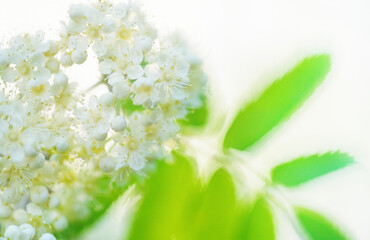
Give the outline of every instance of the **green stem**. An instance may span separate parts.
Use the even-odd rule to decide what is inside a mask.
[[[93,85],[86,90],[86,94],[87,93],[91,91],[100,85],[105,83],[104,80],[102,80],[98,82]]]

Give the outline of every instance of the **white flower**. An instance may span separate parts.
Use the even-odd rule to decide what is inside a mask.
[[[19,226],[19,230],[21,231],[21,239],[27,240],[31,240],[35,235],[36,231],[35,231],[34,227],[29,224],[23,224]]]
[[[101,26],[102,30],[106,33],[110,33],[114,31],[115,31],[117,24],[115,19],[111,17],[106,17],[103,21]]]
[[[48,200],[49,196],[49,192],[47,188],[44,186],[33,186],[31,189],[30,194],[30,198],[33,203],[37,204],[44,203]]]
[[[71,19],[75,21],[77,21],[81,20],[86,17],[86,9],[85,5],[81,4],[74,4],[72,5],[71,5],[68,12]]]
[[[155,85],[155,80],[148,78],[138,78],[132,85],[132,90],[134,94],[133,97],[133,103],[137,105],[141,105],[147,102],[148,102],[149,106],[154,106],[155,103],[159,100],[160,96],[160,92],[156,84]]]
[[[153,41],[150,37],[146,36],[136,36],[134,40],[134,45],[137,50],[145,51],[145,52],[151,49],[152,45],[153,45]]]
[[[3,190],[3,193],[2,198],[4,202],[9,203],[15,203],[19,202],[19,201],[21,197],[20,193],[16,192],[19,190],[14,187],[10,187]]]
[[[130,87],[128,82],[129,81],[121,79],[123,80],[114,81],[114,82],[112,85],[112,92],[117,98],[121,100],[126,98],[129,96],[130,92]],[[114,80],[110,81],[113,82],[113,81]]]
[[[53,83],[50,87],[50,94],[53,96],[57,96],[61,94],[64,89],[68,88],[68,77],[62,72],[58,72],[60,73],[55,74],[54,78],[54,82]]]
[[[27,82],[27,84],[21,87],[20,87],[25,95],[29,98],[31,99],[34,98],[43,101],[45,101],[50,97],[49,90],[50,85],[48,81],[45,81],[41,79],[34,79],[36,80],[31,80]]]
[[[99,97],[99,104],[104,107],[112,107],[114,105],[115,101],[114,95],[110,92],[108,92],[104,94]]]
[[[71,58],[72,62],[77,63],[75,64],[80,64],[84,63],[87,58],[87,49],[89,44],[87,38],[82,36],[73,36],[68,39],[67,47],[71,53]],[[68,66],[68,63],[69,59],[67,60],[66,58],[66,62]]]
[[[71,55],[71,59],[74,63],[79,64],[81,64],[85,62],[87,58],[88,54],[87,56],[87,51],[85,50],[81,50],[77,49],[73,51]]]
[[[0,50],[0,70],[4,69],[5,67],[9,65],[10,61],[9,60],[9,55],[7,51],[8,50]]]
[[[8,206],[4,204],[0,204],[0,218],[5,218],[9,217],[12,213],[12,209]]]
[[[100,104],[96,96],[91,96],[89,102],[89,107],[88,111],[83,113],[79,114],[79,117],[84,123],[91,136],[99,141],[103,141],[107,136],[108,132],[110,128],[110,120],[114,114],[114,107],[105,107]]]
[[[55,58],[50,58],[46,61],[45,65],[48,70],[52,73],[58,73],[59,71],[60,65],[59,61]]]
[[[32,216],[41,216],[42,214],[42,209],[36,204],[31,202],[27,204],[26,209],[27,213],[31,215]]]
[[[137,151],[133,151],[129,154],[128,161],[128,165],[134,170],[138,171],[144,168],[146,160],[142,153],[141,153]]]
[[[10,42],[10,47],[5,53],[3,52],[0,54],[7,54],[8,58],[6,62],[9,64],[14,64],[14,68],[9,66],[1,72],[2,77],[4,81],[8,82],[12,82],[18,79],[23,79],[25,80],[34,79],[42,81],[45,81],[49,79],[51,75],[50,71],[46,68],[44,66],[46,59],[44,54],[48,51],[50,47],[50,43],[43,43],[43,34],[36,35],[34,36],[25,34],[27,35],[14,37]]]
[[[58,217],[57,218],[54,222],[53,225],[55,229],[59,231],[62,230],[66,229],[68,226],[68,221],[66,217],[62,215]]]
[[[140,65],[129,65],[126,69],[127,75],[129,79],[137,79],[143,76],[144,75],[144,71]]]
[[[101,159],[99,163],[99,167],[105,172],[110,172],[114,170],[116,166],[116,163],[115,163],[113,158],[111,157],[105,157]]]
[[[115,17],[120,18],[124,18],[126,16],[128,8],[128,5],[125,3],[118,3],[120,4],[116,4],[114,8],[114,12],[113,13]]]
[[[108,59],[103,60],[100,64],[100,71],[104,74],[115,74],[113,78],[122,79],[126,78],[132,79],[136,79],[144,75],[144,71],[140,64],[141,64],[143,58],[142,52],[136,49],[126,50],[122,49],[117,51],[113,53],[113,58],[114,56],[115,61]],[[110,75],[107,79],[111,79]]]
[[[12,240],[20,240],[21,231],[18,226],[14,225],[11,225],[7,227],[4,234],[4,237],[9,239]]]
[[[70,147],[70,145],[68,141],[68,139],[61,137],[57,140],[55,147],[56,145],[56,148],[57,152],[62,153],[63,153],[67,152]]]
[[[44,154],[40,153],[38,155],[30,159],[28,163],[29,164],[29,168],[32,170],[39,169],[43,167],[44,166],[45,158]]]
[[[51,208],[55,208],[59,206],[60,206],[61,203],[59,198],[54,194],[55,195],[52,195],[50,196],[49,205]]]
[[[127,125],[125,118],[122,116],[118,116],[114,117],[111,121],[111,127],[114,131],[119,132],[123,131],[126,127]]]
[[[147,76],[153,79],[158,80],[160,88],[166,91],[169,91],[172,97],[179,100],[183,99],[185,96],[184,88],[189,85],[189,80],[188,76],[189,72],[189,64],[185,62],[177,62],[165,61],[159,63],[160,71],[158,77],[158,72],[154,71],[147,71]]]
[[[111,162],[110,164],[114,165],[114,170],[117,171],[127,166],[128,151],[127,148],[124,147],[120,145],[116,146],[115,146],[110,153],[111,156],[108,158]]]
[[[60,60],[59,60],[61,64],[65,67],[68,67],[73,65],[73,61],[70,53],[63,53],[60,58]]]
[[[111,176],[111,181],[125,181],[126,175],[133,171],[143,171],[148,163],[167,156],[176,147],[180,129],[175,120],[185,117],[190,107],[199,106],[205,80],[199,61],[190,53],[182,40],[176,36],[158,38],[156,29],[149,24],[139,6],[132,3],[113,4],[108,1],[100,1],[93,4],[72,5],[69,10],[69,18],[62,26],[58,40],[45,40],[44,33],[22,34],[1,45],[0,56],[0,216],[0,229],[4,229],[7,240],[34,239],[42,234],[39,240],[55,240],[54,236],[44,230],[60,231],[68,227],[71,214],[78,219],[86,219],[93,213],[87,204],[93,200],[88,185],[105,175]],[[84,64],[90,52],[98,62],[103,82],[108,90],[88,99],[89,93],[79,92],[75,79],[70,78],[68,68],[74,64]]]
[[[38,239],[41,240],[56,240],[55,236],[49,233],[45,233]]]
[[[14,211],[12,216],[16,223],[20,224],[28,222],[27,221],[28,217],[27,213],[24,209],[20,208],[19,208]]]

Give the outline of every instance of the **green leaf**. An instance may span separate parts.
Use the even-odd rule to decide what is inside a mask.
[[[194,170],[189,160],[182,156],[176,153],[174,164],[168,164],[163,161],[159,162],[157,171],[154,174],[147,182],[143,190],[143,194],[141,204],[134,218],[130,231],[128,239],[137,240],[160,240],[173,239],[173,237],[178,235],[179,222],[181,222],[184,207],[187,203],[190,195],[194,188],[195,179],[194,174]]]
[[[241,221],[240,230],[239,230],[235,239],[240,240],[274,240],[276,239],[275,235],[275,231],[273,215],[269,206],[265,199],[259,198],[254,205],[253,209],[249,212],[247,210],[245,217]]]
[[[193,223],[190,228],[184,230],[187,232],[195,230],[194,236],[186,239],[202,240],[206,239],[219,240],[230,239],[233,233],[233,229],[235,217],[236,194],[233,180],[230,174],[225,169],[220,169],[214,174],[205,190],[201,194],[201,201],[198,201],[200,208],[193,217],[192,221]]]
[[[335,226],[328,220],[319,214],[310,210],[299,207],[295,208],[296,215],[300,223],[310,240],[324,240],[328,239],[333,240],[344,240],[348,239],[339,229],[339,228]]]
[[[319,177],[328,173],[344,167],[354,162],[352,157],[351,157],[346,154],[338,152],[333,153],[328,153],[321,155],[314,155],[306,157],[302,157],[298,158],[286,163],[277,166],[272,170],[271,175],[272,180],[274,183],[281,184],[288,187],[293,187],[311,180],[312,179]]]
[[[122,110],[125,114],[130,115],[134,112],[137,111],[142,111],[145,109],[140,105],[134,105],[131,98],[128,98],[124,100],[118,100],[117,103],[117,107]]]
[[[164,162],[160,163],[158,169],[145,186],[142,201],[138,211],[135,216],[129,235],[128,239],[137,240],[145,239],[158,240],[174,239],[181,240],[202,240],[207,239],[220,240],[229,239],[233,235],[235,216],[236,197],[234,184],[232,178],[228,172],[222,169],[217,171],[213,176],[207,186],[202,186],[199,179],[195,177],[194,168],[190,163],[188,159],[176,154],[174,165],[170,165]]]
[[[328,55],[320,55],[307,58],[286,74],[281,78],[277,80],[270,86],[254,101],[245,105],[245,106],[237,115],[227,132],[223,143],[224,149],[235,148],[233,149],[243,150],[247,149],[253,145],[280,123],[291,115],[312,93],[315,89],[324,79],[330,68],[330,59]]]

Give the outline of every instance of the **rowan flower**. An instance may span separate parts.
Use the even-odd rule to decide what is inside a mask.
[[[112,181],[125,181],[125,175],[142,172],[154,161],[168,156],[178,139],[180,128],[176,120],[186,117],[189,109],[199,106],[205,80],[200,64],[189,51],[185,43],[176,36],[158,37],[156,30],[146,19],[139,6],[132,3],[113,4],[107,1],[100,1],[96,3],[72,5],[68,11],[69,17],[63,25],[57,40],[45,40],[44,33],[22,34],[13,38],[0,49],[0,230],[0,235],[9,240],[31,239],[52,240],[57,238],[44,230],[60,231],[68,227],[72,220],[88,218],[92,211],[85,203],[93,199],[91,191],[86,185],[106,175],[110,176]],[[67,69],[74,64],[84,64],[90,52],[97,58],[102,77],[101,81],[108,89],[96,95],[79,91],[76,80],[69,77]]]
[[[158,101],[160,97],[160,90],[158,89],[158,85],[155,84],[155,80],[148,78],[140,78],[135,81],[132,85],[133,98],[132,99],[134,104],[137,105],[141,105],[145,104],[147,106],[154,106],[157,101],[158,103]]]

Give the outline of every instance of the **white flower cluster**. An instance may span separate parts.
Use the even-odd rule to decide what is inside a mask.
[[[34,227],[29,224],[23,224],[19,226],[13,225],[8,226],[5,231],[4,236],[5,237],[0,237],[0,240],[32,240],[36,234],[36,231]],[[40,236],[39,240],[56,240],[55,236],[49,233],[45,233]]]
[[[180,128],[175,120],[185,118],[189,109],[200,107],[205,79],[198,60],[188,49],[179,37],[171,36],[165,39],[159,39],[155,30],[146,20],[139,7],[132,3],[111,4],[105,0],[89,5],[72,5],[69,10],[70,18],[65,24],[58,40],[45,40],[43,33],[19,35],[13,38],[0,49],[0,232],[8,240],[27,239],[46,240],[56,238],[48,232],[61,231],[68,227],[70,216],[87,216],[90,210],[83,204],[91,198],[87,184],[108,173],[114,182],[121,180],[131,171],[141,171],[147,163],[164,157],[175,147]],[[91,49],[98,61],[102,79],[100,83],[107,86],[107,91],[98,96],[92,95],[87,100],[86,93],[77,92],[75,82],[70,81],[66,69],[75,64],[84,64]]]

